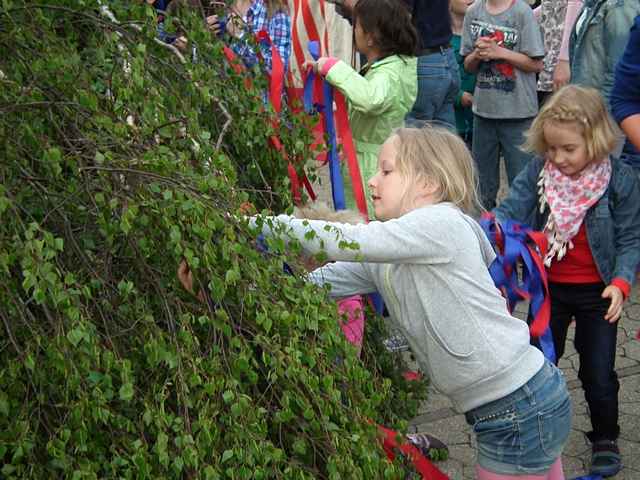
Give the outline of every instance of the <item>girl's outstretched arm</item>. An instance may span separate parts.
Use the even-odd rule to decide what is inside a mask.
[[[311,282],[319,285],[330,284],[330,295],[335,298],[347,297],[351,295],[372,293],[378,291],[365,264],[353,262],[337,262],[330,263],[311,272],[308,277]]]
[[[367,224],[352,225],[313,220],[298,219],[284,215],[263,218],[261,228],[263,234],[267,235],[294,238],[298,240],[307,254],[314,255],[323,251],[330,261],[362,262],[367,263],[399,263],[430,264],[451,262],[456,252],[455,232],[452,226],[452,208],[435,205],[414,210],[399,218],[382,222],[374,221]],[[258,226],[258,217],[250,218],[251,226]]]

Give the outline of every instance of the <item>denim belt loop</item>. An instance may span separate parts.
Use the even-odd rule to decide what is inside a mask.
[[[522,388],[523,393],[525,394],[531,405],[531,406],[535,406],[536,404],[535,394],[534,393],[528,384],[524,384]]]

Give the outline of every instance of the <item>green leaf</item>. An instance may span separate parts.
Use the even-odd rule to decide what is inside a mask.
[[[67,338],[71,344],[75,347],[77,347],[79,343],[83,340],[85,336],[85,332],[83,329],[79,328],[74,328],[67,333]]]
[[[231,459],[234,455],[234,451],[232,450],[226,450],[223,452],[222,459],[222,463],[224,463]]]
[[[124,401],[129,401],[133,398],[134,394],[134,391],[133,384],[129,382],[124,384],[123,384],[119,390],[119,398]]]
[[[25,359],[25,364],[26,368],[32,371],[35,369],[35,362],[32,355],[30,353]]]
[[[234,400],[235,396],[234,392],[228,390],[223,393],[223,399],[226,404],[228,404],[232,402]]]
[[[0,391],[0,414],[4,415],[5,417],[9,415],[9,404],[8,397],[4,392]],[[2,458],[0,455],[0,459]]]

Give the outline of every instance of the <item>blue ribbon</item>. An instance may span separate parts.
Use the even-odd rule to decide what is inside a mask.
[[[313,89],[316,73],[310,70],[304,84],[303,99],[305,112],[309,114],[313,114],[317,112],[323,113],[325,130],[329,139],[330,147],[328,154],[328,160],[332,190],[332,196],[335,210],[342,210],[346,208],[343,179],[341,174],[338,154],[337,149],[337,137],[334,123],[333,108],[333,87],[324,78],[322,82],[323,88],[323,105],[314,104],[313,99]],[[382,315],[384,311],[384,302],[379,292],[368,295],[377,314]],[[308,49],[313,59],[317,61],[320,57],[320,42],[311,40],[308,44]]]
[[[343,180],[341,174],[337,146],[337,137],[334,123],[333,110],[333,88],[326,80],[322,79],[323,93],[323,105],[314,104],[313,99],[313,87],[316,75],[311,69],[306,79],[304,86],[303,98],[305,111],[309,114],[317,112],[323,113],[325,131],[328,137],[330,146],[328,154],[328,159],[333,202],[335,210],[342,210],[346,208]],[[313,59],[317,61],[320,57],[320,42],[311,40],[308,44],[308,49]]]
[[[529,313],[529,318],[536,318],[545,301],[545,294],[543,282],[544,272],[540,270],[535,262],[527,245],[531,229],[525,225],[508,220],[499,226],[494,217],[484,217],[480,220],[480,224],[495,250],[496,258],[489,268],[490,274],[496,287],[504,291],[505,293],[509,310],[513,311],[517,303],[526,299],[530,300]],[[556,357],[551,330],[548,326],[538,341],[542,352],[549,361],[555,363]],[[496,245],[497,228],[501,229],[503,241],[503,253],[499,251]],[[520,261],[522,265],[522,281],[519,280],[517,266]]]

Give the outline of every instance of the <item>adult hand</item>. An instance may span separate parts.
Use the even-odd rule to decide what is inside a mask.
[[[565,60],[559,60],[554,70],[553,79],[553,90],[556,91],[569,82],[571,78],[571,74],[569,62]]]
[[[206,18],[207,29],[215,35],[218,35],[220,31],[220,23],[218,15],[211,15],[207,17]]]
[[[468,108],[472,106],[473,104],[473,96],[471,93],[467,92],[463,92],[463,93],[460,100],[462,107]]]
[[[622,307],[624,300],[624,296],[622,292],[618,287],[613,285],[608,285],[604,290],[601,296],[603,298],[610,298],[611,302],[610,306],[605,315],[604,319],[610,323],[614,323],[618,321],[621,315],[622,311]]]

